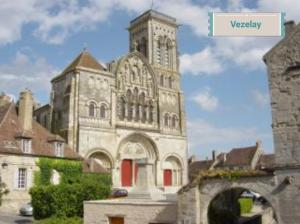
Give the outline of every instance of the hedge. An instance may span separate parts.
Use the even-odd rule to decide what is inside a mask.
[[[253,206],[253,202],[252,198],[239,198],[238,200],[240,207],[240,213],[242,214],[246,214],[251,212]]]
[[[82,175],[79,183],[69,184],[64,183],[57,185],[53,185],[39,186],[31,188],[30,193],[32,198],[33,214],[34,218],[38,220],[46,218],[53,216],[60,217],[71,217],[76,216],[83,217],[83,202],[86,200],[96,200],[103,199],[107,198],[110,193],[111,189],[110,182],[108,185],[108,179],[107,175],[95,175]]]

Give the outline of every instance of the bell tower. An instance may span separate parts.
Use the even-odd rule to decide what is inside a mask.
[[[176,19],[174,18],[154,10],[149,10],[144,13],[130,22],[129,30],[130,40],[130,50],[131,52],[136,50],[140,52],[147,58],[149,62],[155,69],[159,69],[172,72],[178,72],[177,47],[177,42],[176,38],[177,26]]]

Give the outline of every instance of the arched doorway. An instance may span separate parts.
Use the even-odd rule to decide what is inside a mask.
[[[131,187],[135,185],[137,178],[139,172],[137,162],[139,160],[144,160],[148,165],[148,172],[150,172],[150,180],[148,180],[151,185],[156,185],[156,166],[158,158],[158,155],[156,147],[153,141],[148,137],[142,134],[136,133],[127,137],[121,141],[118,152],[118,157],[120,165],[120,185],[123,187]]]
[[[163,161],[163,183],[165,187],[174,186],[181,186],[182,184],[182,165],[180,161],[176,156],[170,155]]]
[[[95,168],[99,165],[104,168],[108,171],[111,172],[111,171],[113,167],[113,161],[111,155],[107,152],[103,150],[99,149],[100,150],[95,150],[91,153],[88,156],[89,162],[90,160],[90,165],[92,169],[97,169]]]
[[[262,196],[259,193],[243,188],[236,187],[238,188],[231,188],[223,191],[217,194],[209,204],[208,211],[208,224],[277,224],[277,220],[275,214],[275,212],[271,204]]]

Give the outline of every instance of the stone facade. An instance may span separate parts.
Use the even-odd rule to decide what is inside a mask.
[[[33,183],[33,175],[35,171],[39,169],[36,165],[38,158],[36,157],[28,156],[8,155],[0,154],[0,164],[2,164],[0,171],[1,179],[6,185],[7,189],[9,189],[9,193],[3,196],[3,203],[0,210],[7,210],[16,212],[19,210],[20,206],[27,202],[30,202],[31,198],[29,194],[29,190]],[[19,188],[18,183],[18,172],[20,168],[27,170],[26,180],[25,178],[26,184],[24,188]]]
[[[111,62],[105,68],[96,61],[88,52],[84,51],[58,76],[52,80],[52,89],[50,106],[51,116],[51,129],[65,138],[70,145],[82,156],[89,159],[91,163],[99,163],[112,172],[114,187],[125,187],[130,190],[132,186],[123,186],[122,181],[122,160],[131,160],[134,174],[134,164],[136,159],[147,158],[152,166],[152,184],[157,187],[166,191],[176,192],[183,184],[187,183],[187,146],[184,104],[183,94],[180,87],[180,76],[178,68],[177,41],[176,37],[177,25],[175,19],[155,11],[151,10],[131,21],[129,29],[130,41],[130,52],[119,59]],[[164,173],[166,169],[172,171],[172,186],[164,186]],[[36,111],[37,119],[44,114]]]

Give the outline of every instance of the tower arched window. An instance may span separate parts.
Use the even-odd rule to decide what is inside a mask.
[[[91,117],[95,117],[96,115],[96,107],[95,103],[91,102],[89,105],[89,116]]]
[[[133,104],[132,103],[128,103],[128,120],[132,120],[133,114]]]
[[[175,115],[173,115],[171,120],[171,124],[172,128],[176,128],[177,124],[177,116]]]
[[[141,48],[139,48],[141,53],[146,57],[147,57],[147,41],[145,37],[144,36],[141,40],[140,47]]]
[[[172,84],[174,83],[172,83],[173,81],[171,76],[170,78],[169,76],[168,81],[169,88],[172,88]]]
[[[105,104],[101,104],[100,109],[100,118],[102,119],[106,118],[106,108]]]
[[[150,101],[149,106],[149,122],[152,123],[154,119],[153,109],[154,111],[154,109],[152,101]]]
[[[172,55],[173,49],[172,45],[171,40],[168,40],[165,47],[165,66],[169,68],[172,68]]]
[[[134,90],[134,101],[138,101],[138,96],[139,98],[138,93],[139,95],[138,91],[139,92],[137,87],[135,87]]]
[[[122,97],[120,100],[120,116],[122,121],[125,117],[126,104],[125,106],[126,102],[125,99]]]
[[[163,86],[164,86],[164,77],[163,73],[160,77],[160,85]]]
[[[131,90],[128,89],[126,95],[128,103],[129,102],[133,99],[132,98]]]
[[[163,65],[161,64],[163,64],[162,57],[162,44],[160,38],[157,42],[157,64]]]

